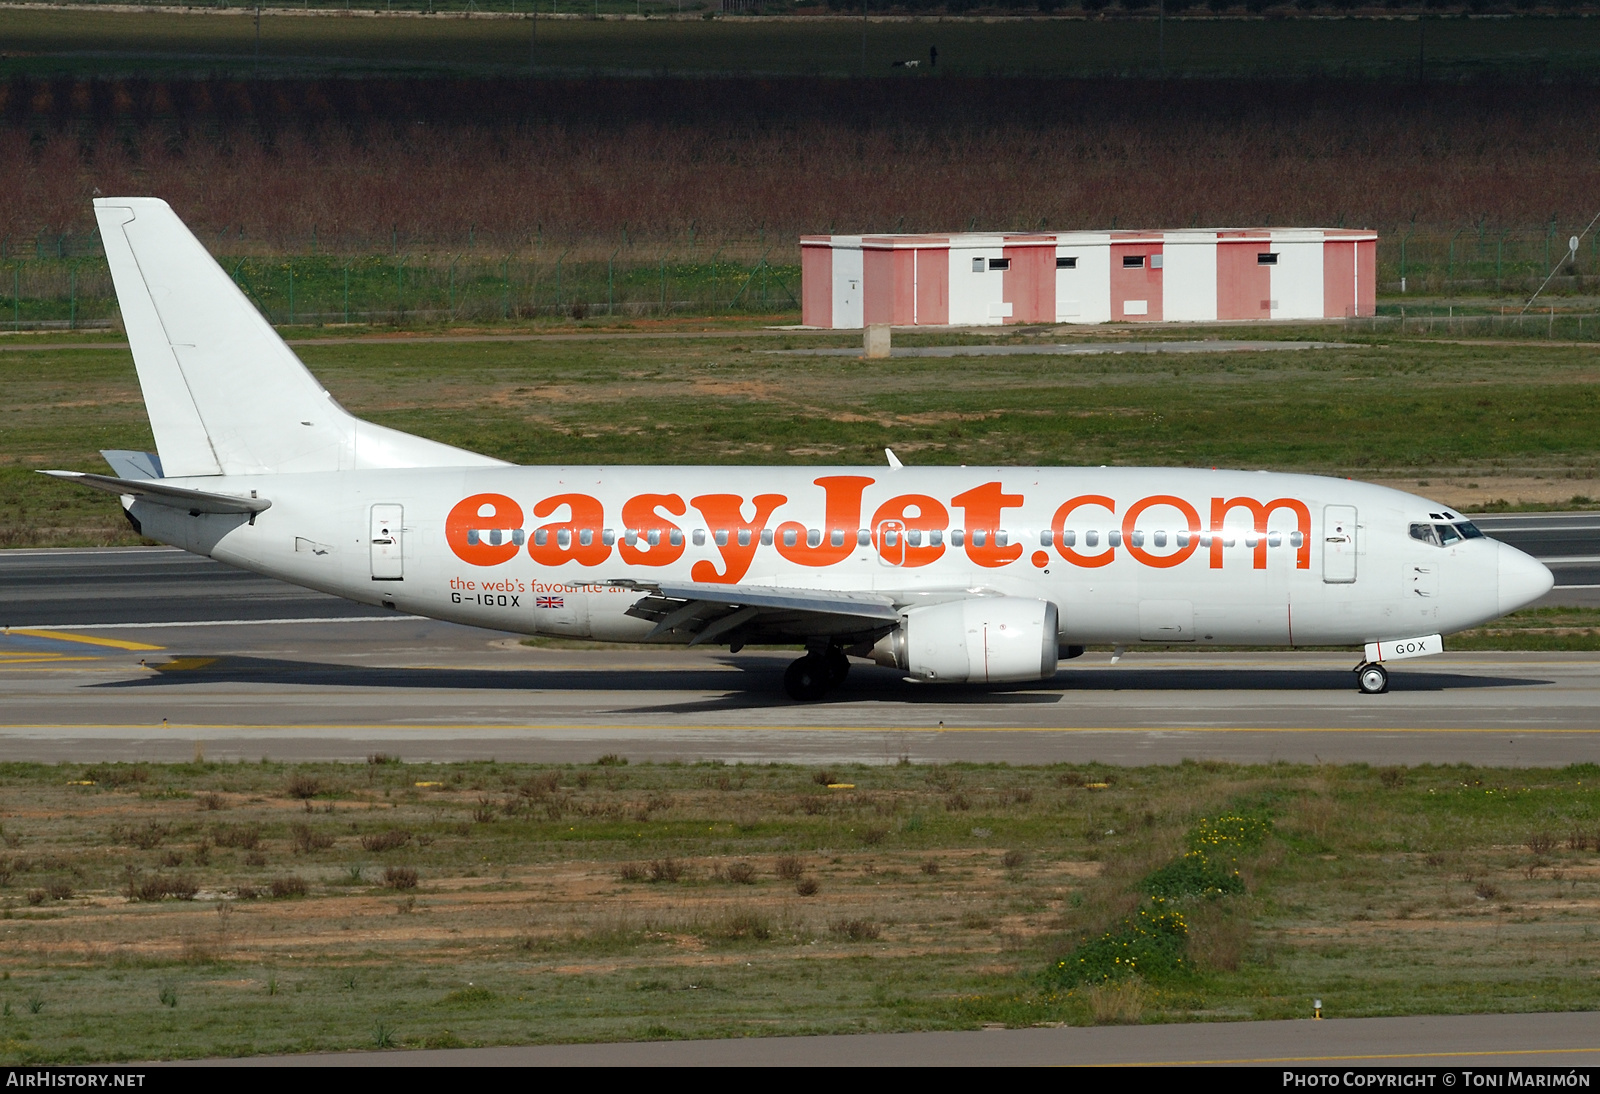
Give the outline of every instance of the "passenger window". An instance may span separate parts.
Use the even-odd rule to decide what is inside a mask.
[[[582,546],[590,546],[593,542],[593,531],[590,529],[583,529],[579,531],[579,544]]]
[[[929,544],[936,547],[941,545],[943,540],[943,531],[938,529],[929,531]]]
[[[669,531],[669,543],[673,546],[682,546],[684,541],[682,531],[675,528]]]
[[[545,529],[539,529],[535,531],[534,540],[535,545],[542,547],[546,545],[548,541],[548,531]]]
[[[1145,535],[1143,531],[1135,529],[1130,536],[1130,545],[1137,547],[1144,547]]]
[[[521,529],[514,529],[511,534],[513,544],[519,547],[523,546],[525,539],[525,532]]]
[[[909,529],[906,534],[907,542],[909,546],[916,547],[921,547],[921,531],[917,529]]]
[[[821,531],[816,529],[807,529],[807,546],[813,548],[820,546],[822,535]]]
[[[885,529],[883,533],[883,545],[886,547],[894,547],[898,545],[898,532],[893,529]]]
[[[631,529],[625,529],[624,536],[624,543],[628,546],[636,546],[639,538],[638,530]]]
[[[570,529],[562,528],[557,531],[557,544],[560,549],[568,549],[571,545],[572,536]]]
[[[1442,546],[1449,546],[1460,541],[1462,538],[1453,526],[1448,524],[1435,525]]]
[[[972,531],[972,542],[975,547],[982,547],[986,544],[987,536],[986,531],[982,529],[976,529]]]
[[[830,545],[835,548],[844,546],[845,542],[845,534],[843,530],[835,529],[830,533]]]
[[[1087,530],[1084,534],[1084,541],[1086,546],[1091,548],[1097,546],[1099,541],[1099,534],[1097,530]]]
[[[713,539],[716,546],[721,547],[727,546],[729,542],[729,532],[725,529],[720,530],[716,530],[713,535]]]
[[[648,546],[653,547],[658,546],[661,541],[661,534],[659,529],[655,529],[647,531],[647,542]]]
[[[950,530],[950,544],[955,547],[963,547],[965,540],[965,534],[963,529],[958,528]]]
[[[1280,546],[1282,542],[1282,537],[1281,533],[1274,531],[1268,532],[1268,543],[1269,547],[1276,548]]]
[[[866,547],[871,545],[871,534],[869,529],[858,529],[857,540],[858,546]]]
[[[788,529],[783,532],[783,545],[786,547],[792,547],[796,546],[797,540],[797,532],[793,529]]]
[[[740,547],[746,547],[751,544],[752,532],[748,529],[740,529],[737,534],[737,542]],[[721,533],[725,536],[727,533]]]
[[[1110,547],[1115,548],[1121,546],[1122,537],[1120,531],[1116,530],[1112,530],[1107,533],[1107,542]]]
[[[1062,547],[1073,547],[1076,543],[1076,532],[1073,530],[1063,530],[1061,538]]]
[[[1179,531],[1176,536],[1176,542],[1178,547],[1183,548],[1187,548],[1191,542],[1192,536],[1190,532],[1186,531]]]
[[[1471,522],[1463,522],[1455,525],[1455,527],[1460,533],[1464,539],[1486,538],[1482,532]]]
[[[1009,535],[1007,531],[998,529],[995,533],[995,544],[1000,547],[1004,547],[1008,545],[1009,541]]]
[[[615,542],[615,532],[611,529],[607,528],[602,530],[601,543],[608,547],[613,546]]]
[[[1300,548],[1304,542],[1304,535],[1299,531],[1295,531],[1290,534],[1289,541],[1292,548]]]
[[[1154,546],[1160,548],[1166,546],[1167,540],[1167,533],[1163,530],[1157,530],[1153,536],[1153,542]]]
[[[1053,544],[1053,531],[1049,529],[1045,529],[1040,532],[1039,539],[1041,546],[1048,547]]]
[[[1434,530],[1434,525],[1417,523],[1410,525],[1409,534],[1412,539],[1435,546],[1440,546],[1438,537]]]
[[[692,532],[692,543],[696,546],[704,546],[705,542],[705,530],[696,528]]]
[[[760,536],[761,545],[768,546],[772,546],[774,539],[774,532],[770,529],[762,529]]]

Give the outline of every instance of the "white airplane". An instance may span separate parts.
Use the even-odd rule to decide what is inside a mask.
[[[129,520],[142,535],[255,572],[364,603],[501,631],[614,641],[700,644],[799,643],[808,651],[788,668],[784,687],[794,699],[817,700],[843,679],[856,655],[927,681],[990,682],[1046,680],[1087,644],[1363,645],[1359,690],[1385,692],[1388,661],[1442,652],[1441,635],[1481,624],[1537,600],[1554,585],[1550,570],[1436,502],[1387,488],[1329,477],[1218,470],[1137,468],[905,467],[889,453],[889,467],[519,466],[355,419],[324,389],[162,200],[106,197],[94,205],[158,452],[106,452],[115,475],[46,472],[119,495]]]

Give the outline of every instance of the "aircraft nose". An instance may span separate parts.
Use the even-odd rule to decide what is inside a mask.
[[[1550,591],[1554,585],[1554,575],[1545,565],[1523,552],[1499,542],[1497,567],[1498,575],[1498,609],[1501,614],[1513,612],[1535,601]]]

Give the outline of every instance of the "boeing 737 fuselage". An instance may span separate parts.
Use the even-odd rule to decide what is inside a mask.
[[[1086,644],[1363,645],[1357,680],[1365,692],[1387,689],[1386,661],[1441,652],[1443,634],[1478,625],[1537,600],[1554,584],[1548,569],[1434,501],[1382,487],[1327,477],[1192,469],[1093,468],[891,467],[519,467],[359,421],[340,409],[162,201],[117,198],[94,203],[159,452],[106,454],[117,476],[53,472],[121,495],[130,519],[146,536],[262,574],[365,603],[504,631],[614,641],[741,645],[755,641],[803,644],[808,652],[790,667],[785,686],[794,698],[817,699],[844,677],[853,654],[934,682],[1046,680]]]

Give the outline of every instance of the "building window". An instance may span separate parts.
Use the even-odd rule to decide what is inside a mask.
[[[972,271],[976,273],[984,272],[985,268],[985,260],[980,257],[972,258]]]
[[[1258,265],[1267,266],[1272,266],[1277,264],[1278,258],[1278,253],[1272,252],[1262,252],[1257,255]]]
[[[1122,261],[1123,268],[1130,269],[1143,268],[1145,264],[1145,257],[1142,255],[1124,255]]]
[[[1076,269],[1077,265],[1077,257],[1059,256],[1056,259],[1056,269]]]
[[[1009,269],[1010,260],[1006,258],[988,259],[988,269],[991,271],[1004,271]]]

